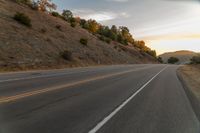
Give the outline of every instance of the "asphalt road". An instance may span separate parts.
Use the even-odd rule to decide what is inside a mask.
[[[176,70],[179,66],[155,65],[121,65],[119,66],[81,68],[45,71],[37,71],[17,73],[0,74],[0,133],[200,133],[200,124],[196,116],[189,100],[176,74]]]

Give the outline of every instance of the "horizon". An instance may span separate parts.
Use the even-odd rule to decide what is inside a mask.
[[[98,133],[200,133],[200,46],[199,48],[200,40],[200,0],[78,0],[0,0],[0,85],[0,133]]]
[[[184,0],[180,1],[162,0],[152,0],[151,2],[147,0],[132,0],[134,1],[126,0],[105,0],[99,1],[85,0],[85,2],[78,0],[71,1],[57,0],[53,0],[54,3],[56,3],[60,12],[64,9],[68,9],[72,11],[74,15],[86,19],[94,19],[98,22],[105,25],[112,26],[110,25],[123,26],[127,26],[130,30],[131,33],[136,40],[144,40],[146,43],[146,45],[157,51],[157,55],[167,52],[172,52],[182,50],[187,50],[196,52],[200,52],[200,25],[199,27],[200,19],[200,4],[198,0]]]

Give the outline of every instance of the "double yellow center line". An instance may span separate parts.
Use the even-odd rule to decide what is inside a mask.
[[[125,71],[112,74],[109,74],[105,75],[92,78],[87,79],[74,82],[63,85],[58,86],[54,87],[46,88],[38,90],[27,92],[20,94],[15,95],[6,97],[1,97],[0,100],[0,104],[6,103],[18,100],[24,98],[40,94],[44,93],[58,90],[66,88],[71,87],[82,84],[93,81],[102,79],[111,77],[120,75],[128,73],[139,70],[144,69],[146,68],[138,68],[140,69],[129,70]]]

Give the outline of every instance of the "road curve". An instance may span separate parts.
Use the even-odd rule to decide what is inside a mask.
[[[94,67],[44,71],[21,72],[17,73],[0,74],[0,133],[86,133],[200,133],[200,124],[189,101],[181,83],[178,79],[176,73],[178,66],[156,65],[151,65],[122,65],[98,67]]]

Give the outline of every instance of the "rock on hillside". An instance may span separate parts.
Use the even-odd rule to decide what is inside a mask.
[[[110,44],[101,41],[95,36],[78,26],[74,28],[68,23],[59,18],[54,17],[46,13],[37,11],[31,9],[25,5],[18,4],[10,0],[0,0],[0,56],[0,67],[4,69],[9,68],[23,69],[44,68],[57,68],[68,67],[85,66],[101,64],[110,64],[143,63],[156,63],[156,59],[147,54],[139,51],[139,50],[133,47],[127,47],[115,42],[111,42]],[[32,26],[33,27],[29,28],[19,23],[12,18],[16,12],[21,12],[27,15],[31,20]],[[60,54],[66,50],[70,51],[72,54],[72,60],[69,61],[62,58]],[[81,38],[88,38],[88,45],[86,46],[80,43]]]

